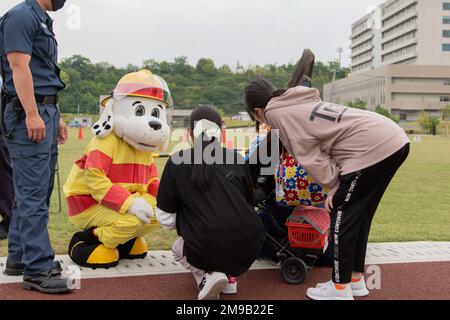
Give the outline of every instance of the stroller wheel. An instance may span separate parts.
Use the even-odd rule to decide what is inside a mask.
[[[307,267],[305,263],[301,259],[294,257],[290,257],[283,262],[281,266],[281,274],[284,281],[289,284],[299,284],[304,282],[306,278],[307,272]]]

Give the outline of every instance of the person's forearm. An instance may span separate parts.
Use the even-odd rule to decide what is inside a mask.
[[[175,229],[176,227],[176,213],[169,213],[162,210],[157,207],[156,210],[156,216],[159,223],[163,228],[168,229]]]
[[[31,71],[28,65],[11,65],[12,70],[14,86],[26,114],[31,115],[37,114],[38,112],[36,101],[34,93],[34,87],[32,75]]]

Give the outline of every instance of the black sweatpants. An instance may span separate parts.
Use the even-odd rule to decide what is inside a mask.
[[[333,281],[336,283],[347,283],[351,282],[352,271],[364,273],[366,251],[371,224],[375,213],[385,191],[396,172],[406,159],[409,153],[409,142],[398,151],[384,160],[372,166],[353,173],[340,176],[340,186],[333,198],[333,205],[334,209],[331,212],[331,230],[334,249]]]

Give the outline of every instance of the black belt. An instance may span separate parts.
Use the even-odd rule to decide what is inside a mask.
[[[36,95],[35,97],[36,103],[41,104],[56,105],[58,102],[58,97],[57,95],[49,96],[44,96]],[[12,103],[13,107],[13,109],[17,112],[23,111],[24,110],[22,104],[20,100],[17,96],[7,96],[6,99],[6,103]]]

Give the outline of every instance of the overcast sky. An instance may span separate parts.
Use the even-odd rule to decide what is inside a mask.
[[[202,57],[213,58],[217,65],[227,64],[234,69],[238,60],[243,66],[270,63],[282,64],[296,61],[304,48],[311,48],[321,62],[337,59],[337,47],[343,47],[342,63],[347,66],[349,62],[349,39],[351,24],[376,5],[384,1],[377,0],[201,0],[68,0],[64,9],[56,13],[50,13],[55,20],[55,30],[59,44],[61,58],[77,54],[81,54],[96,62],[107,61],[118,66],[124,66],[129,63],[140,65],[145,59],[170,60],[178,56],[186,56],[193,65]],[[21,0],[0,0],[0,13],[1,15]]]

